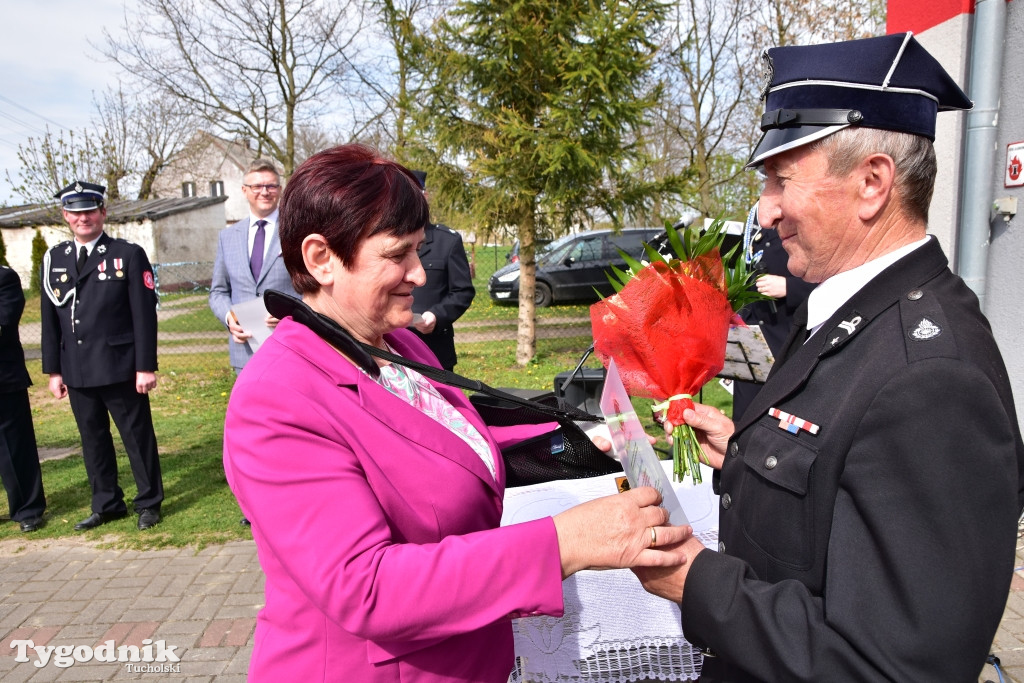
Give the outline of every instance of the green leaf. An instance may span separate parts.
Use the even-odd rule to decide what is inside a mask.
[[[667,259],[651,245],[645,242],[643,245],[649,261],[651,263],[667,263]]]
[[[610,268],[615,277],[622,286],[626,285],[633,276],[633,273],[624,271],[613,264]],[[607,275],[610,282],[615,283],[616,279],[613,279],[611,275]]]
[[[628,253],[618,248],[617,250],[620,256],[630,268],[634,276],[644,269],[645,266],[638,260],[629,255]]]

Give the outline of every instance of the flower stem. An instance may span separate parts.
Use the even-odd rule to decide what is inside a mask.
[[[699,465],[700,462],[708,462],[697,439],[696,434],[691,426],[684,424],[675,426],[673,430],[673,471],[675,481],[682,482],[685,476],[689,472],[693,482],[697,484],[702,483],[702,476]]]

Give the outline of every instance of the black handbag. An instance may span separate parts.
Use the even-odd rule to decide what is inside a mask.
[[[511,488],[556,480],[584,478],[622,471],[621,463],[599,450],[575,420],[586,422],[604,421],[596,416],[581,412],[579,417],[566,419],[549,412],[554,408],[560,411],[576,410],[550,392],[529,401],[529,405],[507,401],[492,394],[478,393],[470,396],[470,400],[487,425],[494,426],[506,426],[557,421],[559,425],[557,430],[525,440],[505,448],[501,452],[506,468],[506,487]]]
[[[554,480],[592,477],[622,471],[621,464],[597,448],[577,423],[581,422],[602,423],[604,419],[572,407],[550,392],[535,400],[527,399],[443,369],[413,361],[358,341],[335,321],[315,311],[299,299],[269,289],[264,296],[264,302],[270,314],[278,318],[289,316],[308,327],[344,353],[374,378],[379,376],[379,368],[371,355],[415,370],[424,376],[439,382],[470,391],[470,401],[488,426],[505,426],[558,422],[558,429],[517,443],[501,450],[506,472],[506,488],[547,482]]]

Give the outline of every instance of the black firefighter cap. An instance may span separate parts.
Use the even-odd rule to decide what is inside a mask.
[[[53,195],[60,200],[63,209],[70,212],[88,211],[100,208],[104,205],[105,186],[76,180]]]
[[[770,48],[763,53],[765,82],[762,97],[765,101],[765,113],[760,121],[763,134],[747,164],[748,168],[761,165],[766,158],[817,140],[851,125],[916,134],[934,140],[936,116],[939,111],[971,109],[973,104],[943,67],[908,32],[865,39],[809,46],[791,46]]]

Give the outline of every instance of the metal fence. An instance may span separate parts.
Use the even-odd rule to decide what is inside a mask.
[[[188,363],[185,354],[197,354],[196,363],[209,363],[213,360],[206,354],[222,354],[224,365],[228,363],[228,334],[224,326],[208,308],[208,297],[213,269],[213,261],[203,262],[154,263],[154,273],[160,298],[158,315],[159,325],[159,354],[175,354],[177,363]],[[469,312],[454,325],[457,350],[483,344],[497,352],[508,351],[514,353],[517,331],[517,311],[514,305],[499,306],[490,300],[487,291],[487,280],[493,270],[489,255],[475,264],[477,295]],[[565,339],[590,337],[591,331],[586,306],[556,306],[539,311],[537,319],[537,339]]]

